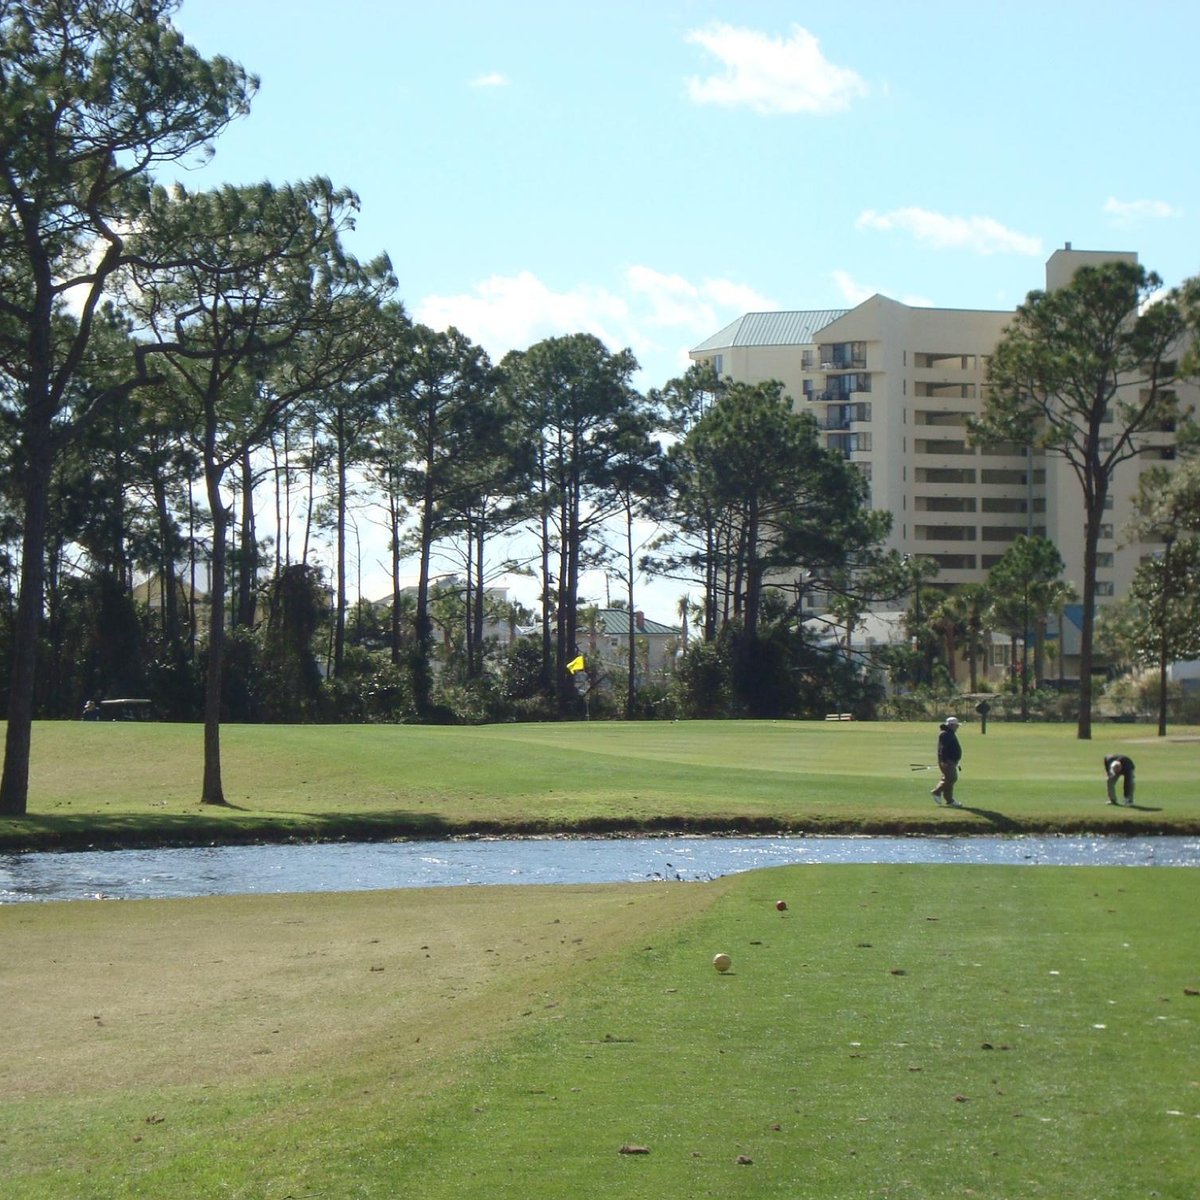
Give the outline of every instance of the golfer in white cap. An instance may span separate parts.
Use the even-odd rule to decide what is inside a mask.
[[[936,802],[944,802],[946,806],[958,807],[958,803],[954,798],[954,787],[957,781],[962,752],[956,733],[960,723],[956,717],[950,716],[940,725],[936,751],[939,770],[941,774],[940,781],[931,793]]]

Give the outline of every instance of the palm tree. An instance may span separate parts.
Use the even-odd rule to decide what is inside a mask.
[[[954,593],[962,607],[967,634],[967,654],[970,677],[970,691],[974,694],[978,689],[978,667],[981,645],[981,638],[984,627],[984,618],[991,601],[990,595],[985,585],[980,583],[961,584]]]
[[[503,603],[500,610],[500,619],[507,624],[509,632],[509,646],[516,640],[518,626],[532,624],[536,615],[535,611],[516,600]]]
[[[939,599],[927,616],[928,625],[939,634],[942,640],[943,656],[951,684],[956,686],[956,652],[966,631],[967,608],[961,597],[955,592],[948,592]]]
[[[686,593],[677,599],[676,611],[680,620],[682,635],[682,648],[686,651],[689,639],[689,616],[691,609],[691,595]]]

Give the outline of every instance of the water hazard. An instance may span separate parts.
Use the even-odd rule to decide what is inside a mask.
[[[381,843],[248,846],[0,855],[0,903],[51,900],[175,898],[215,895],[372,890],[395,888],[514,884],[581,884],[662,880],[692,881],[785,864],[854,863],[1200,867],[1200,839],[1179,837],[778,837],[657,837],[653,838],[584,838],[478,839]]]

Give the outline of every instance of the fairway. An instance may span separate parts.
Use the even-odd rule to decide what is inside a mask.
[[[221,731],[226,808],[199,805],[203,733],[197,725],[48,722],[35,725],[28,818],[0,820],[0,848],[448,835],[470,833],[698,831],[888,833],[931,832],[1200,832],[1200,730],[1187,726],[1159,739],[1148,725],[1101,727],[1093,741],[1078,741],[1071,726],[991,723],[985,737],[971,724],[959,731],[964,750],[959,810],[938,809],[930,798],[936,725],[901,723],[749,722],[575,723],[461,727],[375,726],[227,726]],[[1137,807],[1115,808],[1105,804],[1102,756],[1118,750],[1137,761]]]
[[[616,1196],[676,1200],[700,1196],[806,1197],[1136,1197],[1192,1200],[1200,1184],[1195,1148],[1200,1119],[1200,875],[1184,868],[787,867],[698,884],[480,889],[185,901],[16,905],[0,908],[0,996],[11,1032],[0,1068],[0,1168],[6,1200],[221,1196],[257,1200],[310,1196],[387,1198]],[[712,969],[717,951],[733,958],[727,974]]]

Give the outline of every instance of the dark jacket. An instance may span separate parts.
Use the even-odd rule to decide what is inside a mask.
[[[946,761],[958,764],[962,757],[962,750],[954,730],[946,727],[938,734],[937,749],[937,758],[939,762]]]
[[[1104,757],[1105,774],[1109,775],[1111,771],[1111,766],[1113,762],[1121,762],[1122,774],[1126,779],[1132,779],[1134,776],[1134,763],[1132,759],[1124,755],[1108,755]]]

